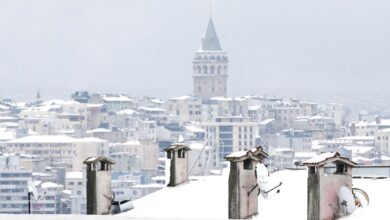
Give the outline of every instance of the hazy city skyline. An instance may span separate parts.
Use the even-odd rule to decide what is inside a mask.
[[[0,12],[0,60],[0,98],[33,99],[38,88],[43,98],[68,97],[74,90],[88,90],[92,92],[112,92],[154,96],[165,98],[192,93],[192,59],[195,51],[200,47],[201,39],[205,33],[209,16],[209,0],[195,1],[117,1],[110,3],[103,1],[55,1],[13,1],[3,2]],[[284,94],[311,97],[315,95],[346,93],[357,91],[361,93],[388,92],[390,49],[389,13],[390,3],[384,0],[372,1],[337,1],[313,2],[306,0],[292,1],[216,1],[212,3],[212,16],[223,49],[228,53],[230,61],[229,65],[228,96],[252,94]]]

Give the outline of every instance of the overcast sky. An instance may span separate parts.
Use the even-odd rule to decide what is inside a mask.
[[[205,32],[209,15],[209,0],[86,0],[40,1],[0,0],[0,98],[32,99],[39,88],[43,98],[63,97],[67,99],[74,90],[88,90],[92,92],[117,92],[140,96],[146,95],[164,98],[192,93],[192,54],[199,48],[201,39]],[[213,0],[212,17],[223,48],[228,54],[230,60],[229,67],[228,94],[232,96],[251,94],[324,94],[357,91],[390,93],[390,0]]]

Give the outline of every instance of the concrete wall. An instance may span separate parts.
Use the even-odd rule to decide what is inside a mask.
[[[87,172],[87,214],[98,214],[96,215],[109,214],[110,212],[111,202],[110,198],[111,198],[111,171],[93,171],[91,172]]]
[[[178,158],[178,153],[179,152],[175,151],[172,156],[170,170],[170,181],[168,185],[169,186],[175,186],[184,182],[188,181],[188,153],[186,150],[184,158]]]
[[[307,215],[307,219],[310,220],[319,220],[320,218],[320,202],[319,204],[320,198],[320,189],[318,172],[314,173],[316,174],[308,174],[308,192],[307,197],[308,195]]]
[[[255,175],[255,170],[257,161],[252,160],[252,169],[248,170],[244,170],[243,165],[243,161],[239,162],[231,162],[229,178],[229,218],[234,219],[240,219],[249,217],[258,213],[258,186],[251,192],[250,191],[255,187],[257,183]]]
[[[324,167],[316,167],[317,170],[315,174],[309,174],[308,181],[308,220],[314,220],[333,219],[337,218],[341,215],[339,206],[338,193],[342,185],[343,186],[347,186],[350,190],[352,187],[352,170],[349,166],[346,174],[324,174]]]

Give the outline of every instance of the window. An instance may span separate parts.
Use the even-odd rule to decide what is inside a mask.
[[[185,150],[183,149],[179,149],[178,152],[178,157],[181,158],[185,158]]]
[[[208,74],[208,68],[209,67],[205,66],[203,68],[203,74]]]
[[[244,169],[247,170],[251,170],[252,168],[252,160],[251,159],[248,159],[244,160]]]
[[[338,163],[336,165],[336,173],[345,173],[347,172],[347,168],[346,164]]]
[[[167,150],[167,157],[168,159],[172,159],[172,158],[174,155],[173,151],[169,150],[168,152]]]

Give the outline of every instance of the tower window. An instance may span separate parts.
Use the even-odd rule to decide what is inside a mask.
[[[215,68],[216,67],[212,66],[210,68],[210,74],[214,74],[215,72]]]
[[[208,68],[209,67],[205,66],[203,68],[203,74],[208,74]]]
[[[221,74],[221,70],[222,68],[223,67],[219,66],[218,65],[217,74]]]

